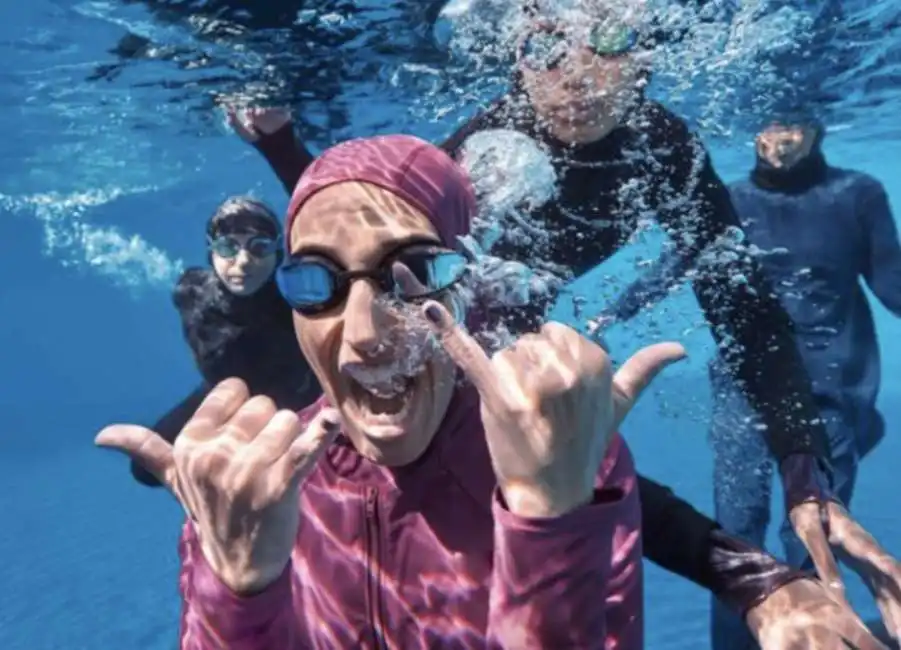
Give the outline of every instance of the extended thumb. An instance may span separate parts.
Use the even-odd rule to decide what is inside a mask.
[[[168,484],[167,477],[173,464],[173,454],[172,445],[151,430],[141,426],[117,424],[106,427],[95,438],[96,445],[118,451],[127,455],[139,463],[156,477],[161,483]]]

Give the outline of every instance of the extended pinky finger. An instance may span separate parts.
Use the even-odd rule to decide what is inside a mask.
[[[324,409],[311,421],[306,429],[293,443],[288,450],[285,459],[287,464],[285,470],[295,477],[303,477],[308,474],[328,447],[334,440],[340,432],[340,420],[337,412],[333,409]]]

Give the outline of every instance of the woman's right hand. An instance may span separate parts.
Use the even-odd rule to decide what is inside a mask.
[[[124,452],[145,467],[173,492],[194,522],[205,558],[219,578],[236,593],[249,594],[262,591],[282,574],[289,561],[299,525],[299,487],[339,430],[337,411],[325,409],[304,429],[297,415],[290,411],[277,411],[271,399],[261,396],[250,398],[246,384],[238,379],[228,379],[217,385],[203,402],[172,445],[150,430],[136,425],[115,425],[105,428],[96,438],[96,444]]]
[[[273,134],[291,122],[292,118],[290,110],[285,108],[240,108],[229,107],[226,112],[227,121],[233,130],[245,141],[252,144],[258,141],[263,136]]]

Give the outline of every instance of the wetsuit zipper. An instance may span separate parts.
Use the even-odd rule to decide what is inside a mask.
[[[366,524],[368,553],[367,558],[367,603],[369,620],[372,627],[373,648],[377,650],[387,650],[384,633],[384,625],[382,616],[380,576],[381,572],[380,549],[380,527],[378,515],[378,492],[376,488],[368,488],[366,494]]]

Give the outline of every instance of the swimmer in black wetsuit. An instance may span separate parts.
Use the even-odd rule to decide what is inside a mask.
[[[184,334],[205,382],[154,424],[153,430],[169,441],[174,440],[212,387],[228,377],[238,377],[247,382],[250,393],[269,396],[280,409],[301,410],[316,400],[321,393],[317,382],[299,349],[293,324],[292,312],[279,293],[273,275],[282,254],[279,221],[267,206],[253,199],[236,196],[224,202],[208,222],[207,233],[211,268],[191,268],[185,271],[175,287],[173,301],[181,316]],[[132,462],[132,474],[141,484],[157,487],[160,483],[147,470]]]

